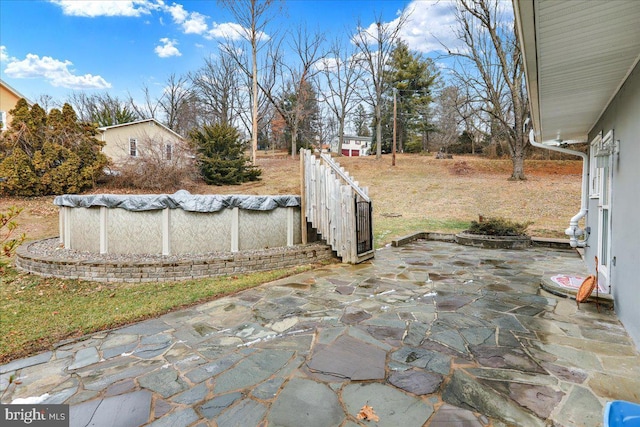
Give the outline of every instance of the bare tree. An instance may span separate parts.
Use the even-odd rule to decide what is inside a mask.
[[[470,89],[472,98],[482,103],[484,112],[498,125],[507,143],[513,166],[511,179],[516,180],[526,179],[524,172],[524,159],[526,154],[527,142],[523,124],[529,112],[524,83],[524,71],[520,49],[515,34],[515,23],[508,25],[499,0],[456,0],[457,37],[464,43],[466,49],[448,52],[459,60],[459,64],[454,71],[461,83]]]
[[[460,95],[458,99],[457,106],[458,113],[463,121],[465,131],[471,138],[471,154],[475,154],[481,142],[485,137],[489,128],[487,124],[488,121],[481,104],[473,101],[473,97],[469,95],[470,88],[465,86],[466,87],[460,88]]]
[[[190,76],[194,91],[197,95],[198,101],[202,108],[201,114],[206,116],[205,122],[210,124],[215,123],[222,123],[231,125],[234,121],[235,112],[238,106],[240,94],[240,82],[238,73],[239,69],[237,63],[230,58],[227,52],[221,51],[220,57],[216,60],[212,58],[205,59],[205,64],[197,71]]]
[[[265,32],[266,27],[273,17],[272,10],[275,0],[219,0],[233,15],[238,22],[242,29],[240,35],[243,39],[251,44],[252,108],[252,133],[251,156],[252,164],[256,165],[257,146],[258,138],[258,77],[257,54],[261,47],[260,44],[266,43],[268,39]],[[239,51],[228,40],[226,47],[227,52],[233,53],[231,57],[236,60],[240,58],[235,54]],[[239,65],[245,65],[245,63],[238,61]],[[248,66],[243,68],[248,71]]]
[[[461,124],[463,120],[459,113],[460,91],[458,87],[454,86],[447,86],[441,90],[437,97],[435,111],[436,115],[437,133],[437,140],[441,146],[441,149],[448,153],[449,146],[457,140],[461,132]]]
[[[172,72],[166,80],[162,97],[158,100],[159,106],[164,115],[164,121],[165,125],[174,131],[184,136],[197,125],[199,112],[197,107],[196,98],[190,86],[190,81],[187,75],[177,76]]]
[[[298,131],[299,125],[313,113],[308,107],[315,99],[315,89],[312,85],[315,76],[320,70],[315,66],[324,56],[320,49],[324,40],[323,36],[318,33],[312,35],[308,33],[306,29],[299,27],[291,40],[290,47],[298,60],[293,63],[283,61],[282,52],[278,44],[273,44],[270,48],[268,55],[268,62],[269,68],[267,72],[269,78],[259,83],[260,89],[275,109],[276,119],[284,122],[291,132],[291,139],[292,157],[296,157]],[[289,97],[293,94],[293,99],[284,99]]]
[[[72,106],[78,117],[78,120],[84,122],[91,122],[93,112],[96,108],[94,99],[89,95],[84,92],[73,92],[68,95],[66,102]]]
[[[42,94],[35,98],[35,103],[39,105],[45,112],[49,112],[51,109],[56,108],[60,108],[60,104],[50,95],[46,94]]]
[[[96,123],[100,126],[108,126],[132,122],[140,118],[130,106],[128,101],[121,99],[106,92],[89,95],[83,92],[73,92],[68,96],[67,101],[74,109],[80,121],[87,122]]]
[[[383,24],[380,15],[373,28],[365,29],[359,22],[357,33],[353,36],[353,40],[359,52],[358,57],[370,80],[370,84],[365,86],[369,91],[368,97],[363,100],[373,106],[374,112],[374,118],[376,125],[376,159],[381,158],[382,151],[382,111],[383,95],[388,88],[389,84],[385,77],[384,71],[398,40],[400,31],[407,19],[407,15],[403,14],[391,23]]]
[[[131,94],[132,93],[128,93],[128,102],[131,108],[135,111],[138,116],[144,119],[156,119],[158,114],[158,110],[160,106],[160,102],[164,94],[158,98],[152,96],[149,88],[146,84],[142,84],[142,89],[144,100],[142,104],[137,102]]]
[[[319,71],[315,66],[324,56],[320,49],[324,41],[324,37],[321,33],[309,34],[306,28],[298,27],[292,40],[292,48],[298,60],[298,65],[293,65],[285,64],[285,67],[288,71],[295,89],[297,100],[293,109],[288,112],[289,120],[291,128],[292,139],[291,144],[291,155],[295,158],[297,151],[297,146],[298,126],[306,117],[309,111],[306,107],[311,95],[309,89],[314,77]]]
[[[358,104],[354,102],[355,98],[358,93],[358,84],[360,81],[363,69],[354,63],[354,58],[355,50],[345,47],[338,38],[333,44],[327,57],[322,60],[321,71],[320,75],[323,81],[326,85],[327,91],[322,94],[322,99],[337,121],[338,125],[337,133],[338,137],[338,154],[341,155],[344,138],[345,121],[347,117]]]

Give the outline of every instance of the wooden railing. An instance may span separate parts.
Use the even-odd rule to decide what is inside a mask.
[[[306,243],[306,222],[308,221],[344,262],[355,264],[373,257],[375,251],[373,241],[372,218],[372,203],[369,197],[367,188],[362,188],[349,175],[347,171],[333,160],[328,154],[321,154],[319,159],[308,150],[301,150],[301,210],[307,221],[302,220],[302,242]]]

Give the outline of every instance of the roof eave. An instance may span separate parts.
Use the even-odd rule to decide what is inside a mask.
[[[516,25],[516,32],[524,64],[525,80],[530,108],[530,114],[533,128],[536,135],[539,139],[542,134],[541,119],[538,86],[537,59],[536,33],[535,30],[535,14],[533,0],[512,0]]]

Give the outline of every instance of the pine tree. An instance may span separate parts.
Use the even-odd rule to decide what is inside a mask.
[[[408,45],[404,42],[400,41],[393,52],[385,78],[391,87],[395,89],[397,97],[397,131],[398,149],[402,151],[404,142],[412,138],[414,132],[427,132],[431,130],[428,123],[428,106],[433,100],[431,92],[439,76],[433,62],[409,51]],[[392,98],[392,94],[388,94],[388,98]]]
[[[356,132],[357,136],[364,136],[366,137],[371,136],[371,132],[369,128],[369,121],[368,115],[363,105],[359,104],[356,108],[354,113],[352,122]]]
[[[202,177],[208,185],[234,185],[249,181],[258,181],[262,171],[252,165],[245,155],[246,144],[241,140],[240,135],[236,128],[224,123],[219,123],[204,127],[200,130],[195,130],[190,133],[190,139],[198,154],[197,158]]]

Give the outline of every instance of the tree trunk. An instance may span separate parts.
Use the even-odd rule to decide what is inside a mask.
[[[511,175],[510,180],[526,180],[524,172],[524,161],[525,155],[523,147],[516,147],[511,157],[512,159],[513,170]]]
[[[255,27],[252,30],[252,98],[252,136],[251,159],[254,166],[257,164],[257,152],[258,130],[258,80],[257,57],[257,41]]]
[[[381,112],[380,99],[376,104],[375,108],[376,126],[376,139],[377,143],[376,152],[376,159],[380,159],[382,152],[382,129],[381,116]]]
[[[291,138],[292,142],[292,158],[296,158],[297,141],[298,125],[297,120],[293,125],[292,130],[292,134]]]
[[[342,156],[342,149],[344,138],[344,117],[341,117],[339,121],[339,133],[337,154],[338,156]]]

